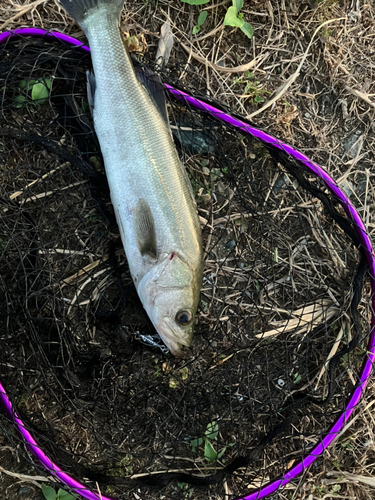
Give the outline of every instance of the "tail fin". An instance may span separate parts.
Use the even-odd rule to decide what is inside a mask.
[[[84,30],[84,23],[87,16],[91,14],[93,9],[101,7],[106,6],[108,10],[112,12],[116,19],[119,19],[124,5],[124,0],[59,0],[62,6],[75,20]]]

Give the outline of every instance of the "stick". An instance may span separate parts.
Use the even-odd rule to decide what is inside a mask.
[[[4,29],[7,25],[16,20],[31,10],[33,10],[39,5],[46,2],[46,0],[35,0],[35,1],[25,6],[20,6],[16,4],[13,3],[14,7],[15,5],[19,11],[18,13],[3,23],[0,27],[0,31]]]
[[[358,90],[350,88],[349,86],[345,86],[345,89],[349,91],[350,93],[363,100],[372,107],[375,108],[375,103],[370,100],[366,94]]]
[[[328,20],[320,25],[315,31],[303,56],[297,69],[294,74],[289,77],[279,88],[276,92],[275,96],[264,104],[261,108],[246,116],[247,119],[250,119],[255,116],[259,114],[271,106],[285,94],[288,89],[298,77],[305,61],[315,37],[319,30],[326,25],[335,21],[343,20],[346,18],[338,18],[336,19]]]
[[[248,63],[246,64],[230,68],[226,67],[223,67],[209,61],[205,58],[193,52],[192,47],[190,48],[184,44],[185,43],[180,42],[182,47],[186,52],[190,54],[192,58],[204,64],[218,72],[231,73],[237,73],[244,72],[252,68],[257,64],[260,64],[262,60],[269,56],[269,52],[257,57]]]

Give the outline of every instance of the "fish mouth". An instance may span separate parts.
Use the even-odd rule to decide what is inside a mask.
[[[157,330],[161,338],[172,354],[176,357],[180,357],[182,358],[187,357],[192,354],[189,348],[191,342],[192,334],[186,336],[186,339],[182,338],[174,329],[169,318],[166,318],[158,325]]]

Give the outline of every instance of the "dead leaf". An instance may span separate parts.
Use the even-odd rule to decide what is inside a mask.
[[[142,33],[138,35],[130,36],[130,34],[126,32],[124,32],[124,42],[126,47],[129,52],[136,52],[143,53],[143,54],[147,52],[147,43],[143,34]]]
[[[297,118],[299,114],[296,106],[288,106],[286,111],[283,115],[279,116],[276,120],[277,123],[284,123],[288,124],[296,118]]]

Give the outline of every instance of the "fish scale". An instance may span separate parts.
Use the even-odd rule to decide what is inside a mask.
[[[104,161],[112,202],[132,277],[143,305],[159,334],[171,352],[177,356],[183,356],[184,347],[191,343],[203,272],[201,232],[196,207],[187,178],[178,156],[169,127],[144,84],[138,80],[119,29],[120,4],[119,0],[60,0],[62,5],[80,24],[88,38],[95,77],[94,94],[90,99],[93,104],[93,118]]]

